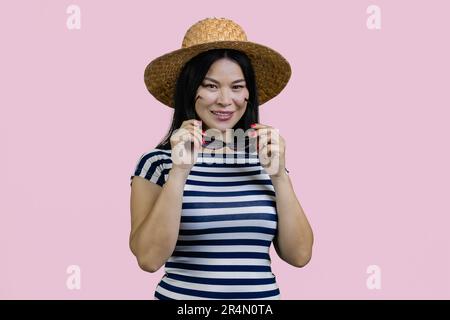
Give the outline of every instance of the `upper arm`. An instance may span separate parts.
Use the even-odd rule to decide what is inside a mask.
[[[281,259],[283,260],[283,258],[282,258],[278,243],[278,239],[276,235],[273,240],[273,244],[276,252]]]
[[[139,176],[134,176],[131,187],[130,207],[131,215],[131,223],[130,242],[132,238],[133,238],[134,234],[147,215],[149,214],[162,189],[160,185],[153,183]]]
[[[170,162],[170,157],[159,151],[152,151],[141,156],[135,167],[130,183],[131,189],[130,203],[131,219],[130,243],[136,231],[150,212],[160,193],[165,182],[165,174],[169,172],[166,164]]]

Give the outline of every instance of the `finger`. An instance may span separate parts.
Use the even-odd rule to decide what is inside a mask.
[[[196,146],[197,147],[202,145],[202,137],[200,129],[196,128],[192,128],[190,129],[189,130],[189,135],[194,138],[193,139],[192,142],[194,142],[195,140]]]
[[[191,137],[188,135],[183,135],[180,140],[184,143],[191,142]]]
[[[266,135],[262,135],[259,137],[258,146],[258,150],[260,150],[265,146],[270,143],[269,137]]]
[[[266,146],[265,146],[262,151],[262,155],[260,157],[261,166],[265,169],[268,174],[271,175],[278,173],[280,169],[280,157],[278,149],[278,146],[270,144]],[[269,156],[264,156],[265,154],[269,154]]]
[[[185,134],[186,130],[184,128],[180,128],[175,130],[171,137],[171,141],[176,144],[181,143],[179,142],[184,142],[183,137]]]
[[[183,128],[181,128],[174,134],[173,139],[175,144],[181,143],[185,143],[190,140],[189,139],[185,137],[190,135],[189,131]]]
[[[195,138],[193,138],[194,150],[197,151],[201,150],[201,147],[202,145],[198,138],[193,137]]]
[[[201,125],[202,121],[203,120],[192,119],[190,119],[185,121],[189,124],[197,125]]]
[[[262,124],[260,123],[256,123],[252,125],[251,124],[251,128],[257,129],[266,128],[272,128],[271,126]]]
[[[279,161],[280,153],[280,149],[278,145],[270,144],[264,145],[261,149],[260,153],[259,153],[261,157],[266,158],[266,157],[271,161],[277,160],[278,163]]]
[[[258,153],[259,158],[260,162],[263,167],[268,167],[270,164],[269,147],[270,149],[269,145],[264,145]]]
[[[203,136],[207,134],[205,133],[204,135],[202,128],[202,121],[200,120],[201,121],[196,121],[193,126],[193,127],[195,131],[196,136],[200,137],[199,138],[200,144],[201,147],[204,143],[203,143],[204,141]]]
[[[193,126],[196,127],[197,127],[201,129],[202,125],[202,121],[200,120],[195,120],[194,118],[194,121],[192,123]]]
[[[270,127],[261,127],[263,128],[258,128],[254,129],[257,135],[257,136],[266,135],[270,135],[272,128]]]
[[[260,128],[262,129],[250,129],[248,132],[249,139],[250,138],[259,138],[257,137],[263,134],[267,134],[267,130],[264,128]]]
[[[200,120],[192,119],[188,119],[190,120],[186,120],[182,123],[181,128],[183,128],[188,129],[188,128],[197,126],[201,127],[202,121]]]
[[[179,128],[174,130],[173,136],[178,139],[182,136],[186,134],[188,132],[188,128],[186,128],[186,125],[183,125]]]
[[[201,138],[202,134],[201,127],[201,121],[195,120],[196,119],[191,119],[183,122],[182,126],[178,129],[174,135],[175,138],[180,139],[181,136],[190,135],[192,135],[198,137],[199,142],[201,145]]]
[[[184,148],[191,154],[191,158],[193,155],[192,153],[199,149],[199,144],[197,140],[192,134],[187,134],[189,135],[184,136],[185,142],[186,140]],[[192,158],[189,160],[192,161]]]

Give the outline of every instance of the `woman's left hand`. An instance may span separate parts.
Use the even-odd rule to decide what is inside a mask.
[[[285,168],[285,151],[286,147],[284,138],[279,135],[279,130],[267,125],[257,123],[252,125],[257,135],[250,138],[258,138],[257,150],[261,165],[264,168],[271,178],[276,178],[286,173]]]

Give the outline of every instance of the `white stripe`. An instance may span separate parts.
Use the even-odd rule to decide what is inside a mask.
[[[194,185],[187,183],[186,182],[184,190],[187,191],[191,191],[222,192],[243,191],[266,190],[275,191],[273,185],[264,185],[250,184],[242,185],[228,186],[200,185]]]
[[[219,157],[198,157],[196,163],[197,164],[212,164],[210,165],[217,164],[258,164],[259,162],[259,158],[254,158],[236,157],[238,158],[230,157],[225,157],[227,158]]]
[[[139,175],[140,177],[145,178],[153,162],[159,161],[160,160],[160,156],[158,155],[154,155],[146,160],[143,166]],[[161,174],[160,165],[157,165],[155,169],[150,178],[150,182],[156,183],[159,178]]]
[[[201,252],[256,252],[269,253],[269,247],[263,246],[253,246],[241,245],[243,246],[235,245],[229,246],[217,245],[219,246],[214,245],[210,246],[204,245],[182,246],[177,245],[175,249],[177,251]]]
[[[178,238],[180,240],[211,240],[232,239],[244,239],[259,240],[272,241],[275,236],[271,234],[257,233],[213,233],[211,234],[189,235],[179,235]],[[216,247],[222,247],[221,245]],[[236,246],[231,246],[234,247]]]
[[[237,265],[260,266],[270,266],[271,262],[270,260],[262,259],[238,259],[228,258],[224,259],[214,258],[209,258],[187,257],[178,257],[180,256],[173,257],[173,256],[168,259],[168,262],[181,263],[195,264],[200,265]]]
[[[259,194],[257,195],[252,195],[230,196],[211,196],[183,196],[183,203],[193,203],[191,202],[209,203],[211,202],[218,203],[239,202],[244,201],[259,201],[263,200],[270,201],[276,201],[276,197],[269,195]]]
[[[271,206],[251,206],[249,207],[242,207],[220,208],[190,208],[186,209],[186,208],[182,209],[182,215],[201,216],[205,215],[228,214],[251,213],[263,213],[276,214],[276,208]]]
[[[203,284],[187,282],[182,281],[165,277],[163,281],[169,284],[180,288],[197,290],[217,293],[228,292],[258,292],[269,291],[279,289],[276,283],[261,285],[219,285]]]
[[[223,221],[201,222],[184,222],[180,224],[180,228],[184,230],[193,230],[214,228],[229,227],[239,227],[243,226],[248,227],[263,227],[267,228],[276,229],[277,227],[277,221],[261,220],[230,220],[228,221]]]
[[[205,278],[226,279],[244,278],[251,279],[265,279],[274,277],[273,273],[269,272],[241,272],[243,271],[235,272],[231,271],[223,272],[213,271],[191,270],[168,267],[165,268],[166,273],[170,273],[188,276]]]
[[[245,156],[250,157],[257,157],[257,152],[255,152],[249,153],[242,150],[238,150],[230,152],[225,153],[221,152],[215,152],[214,150],[210,149],[204,149],[202,152],[198,153],[198,157],[215,157],[220,158],[220,157],[224,158],[232,156],[236,156],[241,157]]]
[[[228,176],[222,177],[216,176],[210,177],[212,176],[205,176],[189,175],[188,178],[189,180],[198,181],[204,181],[211,182],[209,181],[220,182],[230,182],[245,181],[266,180],[270,179],[267,175],[257,174],[253,174],[255,175],[243,176]]]
[[[217,167],[213,166],[197,167],[196,166],[192,167],[191,172],[210,172],[215,173],[244,172],[249,172],[254,171],[261,170],[261,166],[255,164],[254,166],[244,167]]]

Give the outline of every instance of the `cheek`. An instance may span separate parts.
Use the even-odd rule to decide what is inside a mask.
[[[247,102],[244,100],[249,98],[249,94],[247,90],[241,92],[237,94],[236,95],[234,101],[236,105],[243,109],[244,112]]]
[[[207,90],[203,89],[199,89],[197,92],[197,96],[202,96],[200,97],[202,98],[197,101],[203,104],[208,104],[214,101],[215,101],[216,94]]]

